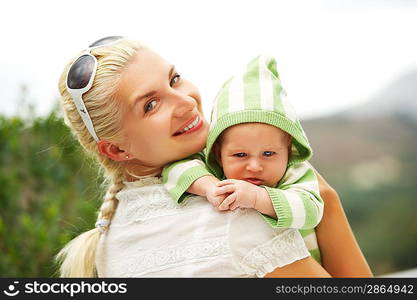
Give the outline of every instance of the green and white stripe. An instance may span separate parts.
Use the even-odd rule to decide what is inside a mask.
[[[206,154],[207,164],[212,172],[221,177],[222,173],[211,151],[211,149],[215,141],[224,130],[231,126],[242,123],[253,122],[258,122],[265,123],[276,126],[290,134],[293,138],[293,149],[289,161],[289,165],[307,160],[311,157],[312,151],[305,134],[297,117],[294,109],[288,101],[285,90],[283,88],[276,67],[276,62],[272,57],[264,56],[259,56],[248,63],[244,71],[241,71],[231,78],[222,86],[215,99],[211,116],[211,124],[207,143]]]
[[[258,122],[273,125],[289,133],[292,137],[292,148],[286,173],[276,187],[265,187],[270,197],[278,218],[276,220],[264,215],[265,221],[273,227],[290,228],[299,229],[312,256],[320,263],[320,253],[315,235],[314,228],[320,222],[323,215],[323,202],[320,197],[318,183],[312,167],[307,161],[312,155],[311,147],[292,106],[288,101],[276,68],[276,62],[272,57],[260,56],[250,62],[243,71],[226,81],[216,96],[211,116],[211,123],[204,158],[200,156],[174,163],[164,169],[163,176],[164,183],[172,197],[179,202],[183,200],[189,186],[198,178],[213,173],[218,179],[224,179],[224,175],[211,150],[216,140],[225,129],[241,123]],[[205,166],[200,160],[205,159]]]
[[[162,176],[164,186],[167,190],[173,199],[178,203],[182,202],[188,195],[186,191],[195,180],[203,176],[212,175],[207,169],[204,162],[202,158],[202,154],[198,154],[186,159],[175,162],[167,166],[163,169]]]
[[[307,162],[303,162],[292,166],[288,168],[284,176],[275,188],[268,187],[264,187],[267,191],[271,199],[275,211],[277,215],[277,220],[263,214],[263,218],[273,227],[303,229],[313,229],[318,225],[322,218],[324,209],[324,205],[319,193],[319,188],[317,178],[311,165]]]
[[[321,264],[322,263],[321,258],[321,254],[320,252],[316,234],[314,229],[310,229],[306,230],[299,230],[299,231],[302,236],[307,248],[311,255],[317,262]]]
[[[321,263],[320,253],[314,229],[321,220],[323,213],[323,202],[320,197],[318,183],[312,167],[308,162],[303,162],[292,166],[288,168],[284,176],[276,187],[273,188],[264,186],[269,195],[278,218],[274,219],[268,216],[261,214],[265,221],[271,226],[275,228],[294,228],[299,230],[312,257]],[[203,176],[210,175],[203,162],[201,157],[197,158],[192,158],[176,162],[163,170],[163,181],[173,199],[180,203],[189,195],[185,192],[195,180]]]

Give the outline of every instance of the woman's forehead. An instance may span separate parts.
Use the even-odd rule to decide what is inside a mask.
[[[130,103],[142,95],[145,95],[158,88],[158,87],[161,82],[169,77],[169,73],[172,67],[166,60],[148,48],[144,48],[139,51],[121,74],[118,90],[118,96]]]

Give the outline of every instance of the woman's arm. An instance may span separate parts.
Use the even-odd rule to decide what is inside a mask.
[[[277,269],[265,276],[266,278],[279,277],[372,277],[373,275],[367,262],[355,238],[343,209],[340,199],[336,191],[316,172],[319,182],[320,190],[320,194],[325,203],[323,218],[321,222],[316,228],[316,232],[322,258],[323,268],[311,257],[299,260],[293,263]]]
[[[316,277],[324,278],[326,277],[330,277],[332,276],[310,256],[306,258],[296,261],[288,265],[276,269],[272,272],[265,275],[265,278],[292,277],[296,277],[300,278],[305,277],[311,278]]]
[[[321,222],[316,228],[316,232],[322,259],[323,267],[334,277],[372,277],[373,275],[367,262],[355,238],[343,209],[340,199],[336,191],[316,172],[319,182],[320,194],[325,203],[324,208],[324,214]]]

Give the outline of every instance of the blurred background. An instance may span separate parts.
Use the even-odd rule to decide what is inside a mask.
[[[375,275],[380,276],[417,276],[417,41],[414,36],[417,25],[417,0],[369,0],[217,1],[104,1],[31,1],[15,0],[2,5],[0,67],[0,277],[57,277],[53,256],[71,239],[80,233],[93,227],[102,195],[101,182],[96,163],[86,157],[63,123],[57,88],[58,79],[65,64],[93,41],[108,35],[122,35],[141,40],[177,66],[181,75],[196,84],[202,94],[205,114],[209,118],[212,101],[220,86],[236,69],[260,53],[270,54],[277,59],[280,76],[289,98],[298,113],[314,151],[312,163],[339,193],[354,233]]]

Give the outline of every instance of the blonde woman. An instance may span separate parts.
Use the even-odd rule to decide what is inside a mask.
[[[200,93],[194,85],[180,76],[174,66],[147,47],[138,42],[119,37],[107,37],[96,42],[78,55],[65,67],[59,82],[59,87],[66,122],[87,153],[97,158],[110,184],[98,213],[96,227],[72,240],[57,256],[61,264],[60,271],[62,277],[286,277],[372,276],[369,268],[351,231],[335,191],[320,177],[320,191],[326,206],[323,221],[317,229],[318,239],[323,257],[323,266],[319,265],[309,254],[299,233],[292,229],[274,229],[268,226],[254,210],[239,210],[232,212],[218,212],[201,196],[191,197],[181,205],[174,204],[161,182],[160,174],[166,164],[189,156],[200,151],[204,148],[208,130],[208,124],[202,112]]]

